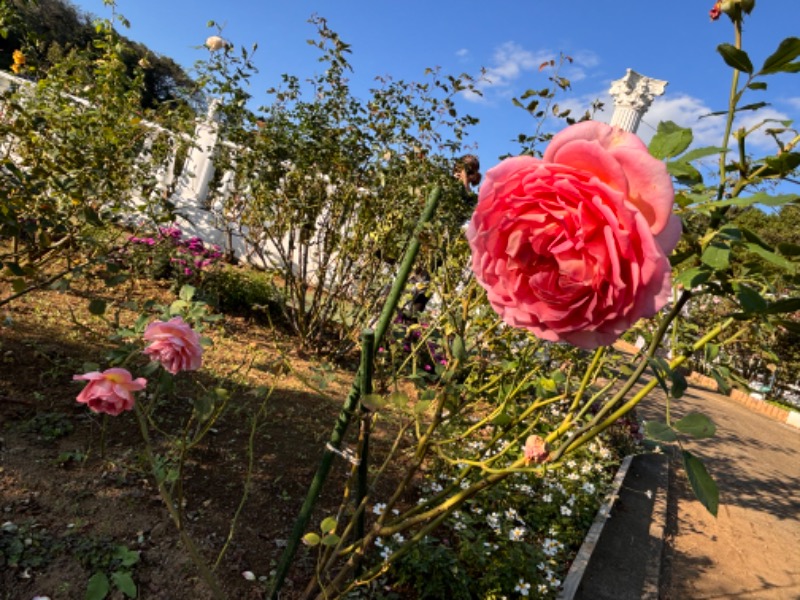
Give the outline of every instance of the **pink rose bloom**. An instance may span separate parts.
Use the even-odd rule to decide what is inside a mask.
[[[537,435],[532,435],[527,438],[524,450],[524,455],[526,464],[532,463],[539,464],[544,463],[549,457],[549,450],[546,441],[541,437]]]
[[[91,372],[81,375],[74,375],[72,380],[84,380],[89,382],[77,397],[77,402],[87,404],[90,410],[99,413],[105,413],[116,416],[122,412],[133,409],[134,401],[132,392],[144,389],[146,385],[146,379],[142,378],[133,379],[129,371],[121,368],[110,368],[103,372]]]
[[[542,159],[524,156],[506,159],[486,173],[476,208],[466,233],[472,252],[472,269],[488,294],[491,305],[508,324],[529,330],[547,341],[566,341],[587,350],[612,343],[638,319],[655,315],[669,300],[671,268],[667,258],[681,237],[681,221],[672,214],[674,191],[664,163],[652,157],[637,136],[599,122],[585,122],[571,126],[553,138]]]
[[[200,341],[200,336],[179,316],[171,319],[167,322],[156,321],[148,325],[143,336],[150,344],[144,351],[151,359],[159,362],[166,370],[174,375],[181,371],[197,370],[201,367],[203,350]]]

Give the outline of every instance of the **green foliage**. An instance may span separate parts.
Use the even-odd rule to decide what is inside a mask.
[[[698,499],[713,516],[717,516],[719,500],[719,494],[717,485],[708,473],[702,462],[696,457],[688,451],[683,451],[682,455],[685,469],[694,492]]]
[[[414,591],[414,596],[420,599],[432,600],[444,598],[456,600],[468,600],[472,598],[468,585],[469,578],[457,556],[457,553],[442,540],[427,537],[398,562],[393,576],[401,588],[409,588]]]
[[[538,147],[552,138],[553,134],[544,130],[544,125],[551,119],[564,120],[567,125],[591,119],[597,111],[602,109],[603,105],[599,100],[595,100],[587,110],[579,117],[573,116],[571,108],[563,109],[555,101],[559,93],[565,93],[571,89],[571,82],[560,74],[565,64],[573,63],[573,58],[562,53],[557,60],[553,59],[546,61],[539,66],[539,71],[550,69],[548,80],[553,86],[539,89],[528,89],[517,98],[512,98],[513,105],[526,111],[536,121],[536,127],[533,133],[520,133],[515,141],[521,146],[520,154],[538,156],[543,153]]]
[[[279,323],[283,313],[280,294],[274,280],[274,276],[267,272],[253,269],[229,267],[225,267],[205,273],[199,287],[201,296],[218,309],[227,314],[242,314],[258,318],[268,314],[272,323]]]
[[[70,418],[62,413],[48,412],[44,412],[36,415],[22,426],[22,431],[29,433],[35,434],[45,441],[51,442],[70,435],[74,430],[74,426]]]
[[[350,47],[319,17],[312,19],[319,37],[310,43],[318,49],[325,69],[302,84],[298,76],[283,75],[283,86],[268,91],[273,101],[254,115],[243,107],[249,96],[243,87],[253,69],[252,50],[228,48],[201,65],[201,80],[213,95],[223,99],[220,110],[227,140],[248,148],[246,152],[227,151],[220,157],[221,165],[236,164],[235,190],[224,209],[242,217],[237,232],[251,243],[260,262],[280,276],[276,278],[287,323],[307,346],[342,353],[351,349],[360,330],[378,312],[384,291],[393,278],[393,266],[403,253],[431,186],[442,185],[446,190],[439,214],[426,232],[426,247],[443,251],[470,213],[473,201],[452,174],[467,130],[476,120],[458,113],[456,103],[459,94],[473,87],[469,76],[448,76],[435,69],[428,70],[425,83],[381,79],[365,101],[352,95],[348,81]]]
[[[37,66],[36,78],[42,77],[55,67],[71,52],[77,50],[97,58],[102,58],[103,28],[95,27],[94,18],[65,0],[3,0],[0,4],[0,31],[4,29],[6,33],[0,37],[0,68],[9,69],[12,50],[24,48],[29,62]],[[141,62],[146,59],[141,100],[141,108],[154,108],[158,105],[177,100],[185,102],[191,94],[194,84],[184,70],[172,59],[153,52],[143,45],[120,36],[121,47],[120,55],[129,76],[133,77]],[[124,18],[117,19],[123,27],[127,26]]]
[[[0,526],[0,568],[10,568],[35,569],[47,564],[64,551],[65,545],[64,541],[57,538],[47,530],[30,523],[19,525],[9,521]]]

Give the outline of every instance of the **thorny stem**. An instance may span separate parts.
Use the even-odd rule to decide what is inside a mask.
[[[719,200],[723,199],[726,179],[725,169],[727,160],[728,144],[732,129],[737,99],[737,91],[739,79],[739,70],[734,68],[729,97],[729,104],[725,127],[719,166],[720,172],[720,179],[717,197]],[[734,19],[735,37],[735,47],[741,50],[742,42],[742,23],[741,19]]]
[[[134,409],[144,443],[145,454],[149,463],[161,497],[174,524],[178,530],[181,540],[200,574],[210,589],[215,600],[225,600],[226,597],[221,588],[218,581],[206,564],[194,542],[182,526],[181,519],[172,497],[164,483],[163,477],[159,476],[145,417],[137,404]]]
[[[248,441],[247,454],[248,452],[248,461],[244,484],[243,493],[236,510],[231,520],[228,535],[224,544],[220,550],[212,568],[217,569],[233,539],[238,520],[248,498],[250,490],[254,468],[255,456],[255,437],[260,419],[263,417],[266,411],[267,403],[275,388],[274,382],[272,386],[265,395],[264,399],[252,421]]]
[[[636,406],[658,383],[655,377],[646,384],[627,402],[620,407],[600,423],[587,430],[580,436],[572,440],[560,447],[556,454],[560,456],[577,448],[610,426]],[[675,369],[685,362],[690,357],[691,353],[702,348],[708,343],[719,335],[733,323],[736,319],[730,318],[711,330],[693,345],[691,351],[678,356],[670,362],[670,369]]]

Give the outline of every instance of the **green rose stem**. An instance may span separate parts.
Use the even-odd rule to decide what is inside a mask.
[[[619,391],[608,401],[603,406],[589,423],[572,434],[565,444],[561,444],[561,449],[556,451],[553,456],[557,458],[563,455],[563,450],[572,445],[573,440],[592,428],[625,397],[636,384],[647,367],[649,363],[648,359],[654,356],[669,326],[692,296],[690,291],[684,290],[678,300],[673,306],[671,310],[662,320],[648,348],[646,355],[639,364]],[[552,442],[566,433],[568,429],[572,427],[575,421],[567,417],[559,427],[547,437],[547,442]],[[584,414],[591,404],[587,403],[579,413],[579,417]],[[594,357],[598,360],[599,351]]]
[[[352,416],[356,410],[361,393],[360,371],[356,376],[332,432],[329,443],[324,452],[318,469],[309,487],[307,495],[290,535],[286,547],[276,570],[275,579],[268,598],[275,600],[278,596],[302,536],[307,527],[312,511],[332,465],[333,458],[341,443]],[[400,266],[399,270],[375,328],[375,339],[379,341],[383,339],[394,316],[401,297],[421,246],[420,239],[424,228],[432,219],[442,194],[441,188],[437,186],[430,193]]]
[[[729,107],[727,115],[722,147],[720,154],[720,182],[717,196],[718,200],[723,199],[726,179],[726,163],[728,142],[731,133],[738,95],[737,92],[739,77],[739,70],[734,68],[729,99]],[[733,19],[735,31],[735,48],[741,51],[742,43],[742,18]]]
[[[152,449],[146,418],[137,403],[134,409],[144,443],[145,453],[154,476],[161,497],[179,533],[180,538],[201,576],[211,591],[214,600],[227,600],[221,588],[218,581],[206,564],[195,544],[182,525],[182,519],[173,499],[163,480],[159,475]]]
[[[596,418],[589,424],[577,432],[580,435],[575,435],[553,453],[553,461],[567,453],[572,451],[596,436],[614,423],[637,405],[658,383],[657,379],[653,378],[646,384],[629,400],[601,422]],[[674,369],[680,366],[690,357],[692,352],[702,349],[705,345],[718,336],[735,322],[735,318],[730,318],[712,329],[692,346],[691,352],[683,354],[670,361],[670,369]],[[627,389],[632,388],[626,384]]]
[[[366,547],[378,536],[385,537],[404,531],[416,524],[426,522],[415,534],[383,563],[374,567],[360,578],[339,592],[340,588],[360,557],[358,552],[352,555],[335,579],[317,596],[318,600],[331,598],[335,594],[342,595],[357,586],[367,582],[386,570],[390,564],[409,552],[415,545],[436,528],[454,511],[458,509],[462,504],[482,491],[500,482],[512,474],[520,471],[541,473],[545,468],[544,464],[532,469],[521,469],[526,460],[522,456],[507,468],[491,473],[465,490],[461,490],[435,508],[415,517],[403,520],[398,524],[390,526],[382,526],[380,519],[365,540],[362,547]]]

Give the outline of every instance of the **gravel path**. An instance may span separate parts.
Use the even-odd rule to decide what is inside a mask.
[[[706,414],[718,425],[715,438],[693,441],[686,447],[701,458],[720,488],[720,508],[716,519],[694,498],[683,469],[674,469],[675,476],[671,478],[667,540],[662,571],[660,599],[665,600],[735,599],[800,600],[800,430],[753,412],[723,396],[705,390],[691,389],[683,399],[672,401],[673,419],[698,410]],[[639,415],[644,418],[663,418],[664,395],[652,394],[642,404]]]

